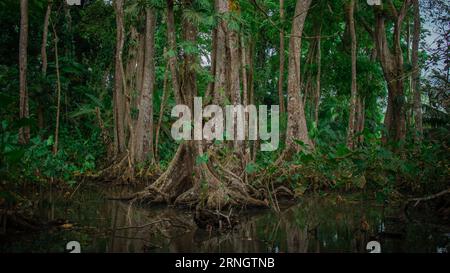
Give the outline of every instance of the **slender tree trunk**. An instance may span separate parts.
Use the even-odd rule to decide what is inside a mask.
[[[248,85],[248,100],[249,104],[255,105],[254,78],[254,40],[251,39],[253,38],[249,38],[248,47],[249,48],[248,53],[246,57],[246,63],[249,69],[247,78],[248,82],[247,87]],[[255,141],[251,141],[250,150],[250,160],[252,161],[256,160],[258,142],[257,140]]]
[[[116,41],[115,64],[114,91],[114,152],[115,156],[119,156],[124,152],[126,148],[125,129],[125,98],[123,92],[123,65],[122,58],[124,42],[124,23],[123,4],[123,0],[115,0],[116,22]]]
[[[216,74],[215,68],[217,66],[215,65],[216,59],[216,51],[217,53],[216,40],[217,30],[215,27],[212,31],[212,43],[211,56],[210,58],[211,66],[210,72],[213,78]],[[214,91],[214,81],[208,82],[208,86],[207,91],[205,97],[205,103],[208,104],[214,99],[213,93]]]
[[[52,7],[52,0],[48,1],[47,8],[44,20],[43,33],[41,47],[42,68],[42,73],[44,77],[46,76],[48,63],[47,54],[47,48],[48,30]]]
[[[158,163],[159,159],[159,147],[160,129],[161,129],[164,112],[165,106],[167,102],[169,95],[168,88],[169,86],[168,81],[168,77],[169,63],[167,62],[164,75],[163,86],[163,92],[161,101],[160,106],[158,122],[156,127],[155,134],[155,143],[154,147],[155,151],[155,159]]]
[[[154,163],[153,132],[153,97],[155,77],[155,64],[154,66],[155,40],[156,14],[154,9],[146,8],[146,15],[145,46],[144,62],[141,95],[139,105],[139,114],[136,129],[136,138],[135,142],[136,148],[135,154],[136,162],[141,162],[148,158]]]
[[[27,59],[28,37],[28,0],[20,0],[20,30],[19,53],[19,67],[20,71],[19,78],[20,100],[20,111],[19,115],[20,119],[28,118],[29,116],[28,89],[27,91]],[[19,142],[23,144],[28,144],[30,137],[30,126],[24,126],[19,129]]]
[[[421,21],[420,23],[420,9],[419,0],[413,0],[414,20],[413,40],[412,57],[412,65],[413,69],[412,74],[412,87],[414,99],[413,100],[414,117],[415,129],[415,143],[421,142],[423,134],[422,115],[422,110],[421,108],[422,104],[421,100],[420,79],[420,68],[418,60],[418,56],[420,39]]]
[[[177,59],[176,35],[175,31],[174,10],[174,4],[173,0],[167,0],[167,33],[169,52],[168,51],[169,59],[169,65],[172,77],[172,85],[177,104],[182,104],[183,100],[180,87],[179,78]]]
[[[61,87],[60,74],[59,65],[58,44],[58,38],[55,26],[53,25],[54,40],[55,54],[55,62],[57,81],[57,105],[56,114],[55,135],[55,139],[53,147],[53,154],[55,154],[56,155],[58,151],[59,139],[60,116],[61,100]]]
[[[364,130],[365,118],[365,103],[364,99],[360,94],[358,97],[356,121],[356,127],[355,132],[358,134],[360,134],[357,138],[359,144],[363,142],[364,138],[365,137],[361,134]]]
[[[242,101],[245,108],[249,103],[248,85],[247,64],[247,51],[245,45],[245,40],[242,34],[240,38],[241,52],[241,57],[242,79],[242,87],[243,91],[242,93],[243,97]],[[245,167],[251,161],[251,155],[250,142],[248,141],[243,143],[244,147],[243,148],[244,152],[243,161]],[[245,118],[244,116],[246,126],[245,127],[245,131],[244,133],[247,137],[249,132],[248,128],[249,121],[249,114],[245,112]],[[248,176],[245,171],[245,182],[248,183]]]
[[[288,100],[287,107],[288,119],[287,130],[286,147],[287,151],[292,149],[299,150],[300,146],[294,141],[299,140],[308,145],[312,149],[314,148],[312,143],[309,138],[304,109],[304,106],[299,92],[301,79],[300,78],[300,71],[302,35],[304,24],[311,2],[311,0],[298,0],[296,6],[291,32],[289,53],[288,76]]]
[[[314,116],[315,126],[318,127],[319,117],[319,108],[321,92],[321,61],[322,57],[321,48],[321,28],[320,26],[319,35],[317,39],[317,60],[316,58],[317,66],[316,87],[316,91],[314,97]]]
[[[354,148],[354,137],[356,121],[355,116],[356,116],[357,98],[357,46],[355,25],[354,18],[354,12],[355,2],[354,0],[350,0],[347,10],[348,19],[351,41],[351,61],[352,65],[351,74],[352,72],[351,81],[351,96],[349,108],[349,118],[347,134],[347,145],[350,149]]]
[[[245,106],[249,104],[248,80],[247,61],[247,53],[244,36],[242,34],[240,38],[241,52],[241,56],[242,86],[243,91],[242,93],[242,97],[243,95],[242,101],[244,105]]]
[[[44,20],[42,39],[41,47],[42,73],[43,78],[46,78],[48,63],[47,52],[48,30],[52,7],[52,2],[53,1],[49,0],[47,4],[47,8]],[[38,102],[38,125],[40,130],[44,129],[45,124],[44,117],[44,107],[41,101],[39,99]]]
[[[280,32],[280,36],[279,55],[279,71],[278,92],[279,102],[280,112],[281,116],[284,116],[285,111],[284,94],[283,90],[284,86],[284,77],[285,55],[285,44],[284,29],[282,28]],[[284,21],[284,0],[280,0],[279,2],[280,8],[280,20],[283,25]]]

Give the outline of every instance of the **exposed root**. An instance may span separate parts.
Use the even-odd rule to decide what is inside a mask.
[[[114,181],[120,184],[128,184],[136,182],[135,177],[135,172],[134,165],[131,161],[130,155],[127,151],[127,154],[121,158],[118,162],[112,164],[112,165],[101,171],[100,171],[98,176],[106,180],[110,181]]]
[[[255,191],[247,185],[236,173],[222,166],[216,157],[210,155],[208,162],[196,164],[194,155],[203,155],[202,147],[201,143],[195,142],[181,144],[177,152],[168,168],[155,183],[146,188],[143,192],[138,192],[132,203],[164,203],[173,204],[180,206],[195,207],[218,211],[235,206],[262,206],[267,207],[267,202],[255,198],[250,192]]]
[[[181,194],[193,186],[191,177],[192,171],[192,159],[189,158],[190,148],[186,143],[182,143],[179,147],[174,157],[165,172],[151,185],[147,187],[142,191],[137,194],[133,201],[139,203],[171,203]]]
[[[100,171],[95,177],[100,178],[104,181],[113,181],[117,184],[135,184],[146,181],[154,181],[160,172],[161,172],[158,166],[152,165],[150,167],[146,168],[137,169],[130,153],[127,151],[126,155],[122,156],[119,160],[112,164],[108,167]]]

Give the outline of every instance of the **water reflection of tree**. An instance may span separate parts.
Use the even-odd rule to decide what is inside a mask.
[[[109,214],[111,218],[110,228],[117,231],[112,234],[107,251],[114,252],[140,252],[144,251],[161,252],[288,252],[294,253],[317,252],[365,252],[366,243],[376,231],[380,215],[378,211],[367,213],[367,208],[362,208],[351,202],[341,201],[337,203],[329,198],[306,198],[300,204],[284,210],[279,214],[268,212],[253,214],[241,219],[241,223],[232,230],[222,231],[199,229],[192,220],[191,212],[168,209],[147,209],[136,207],[130,207],[126,203],[115,202],[109,208]]]

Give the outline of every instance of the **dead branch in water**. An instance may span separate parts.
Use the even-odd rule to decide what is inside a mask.
[[[434,199],[435,199],[446,194],[450,193],[450,188],[448,189],[447,189],[438,193],[430,195],[425,197],[417,198],[412,198],[408,199],[407,203],[414,202],[415,202],[414,207],[416,207],[420,202],[424,201],[428,201]]]
[[[139,229],[143,228],[156,224],[164,222],[169,222],[172,220],[168,219],[161,219],[149,223],[137,226],[132,226],[118,227],[114,229],[117,230],[134,229]]]

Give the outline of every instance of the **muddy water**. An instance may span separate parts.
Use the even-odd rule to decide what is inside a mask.
[[[278,215],[268,210],[251,210],[246,212],[234,230],[223,232],[211,231],[197,228],[189,211],[163,207],[153,207],[149,208],[131,207],[124,202],[108,200],[105,196],[124,195],[131,189],[117,188],[108,189],[84,185],[73,196],[61,194],[53,194],[51,199],[46,199],[38,205],[40,218],[68,220],[68,224],[40,232],[36,232],[14,236],[0,246],[0,252],[64,252],[67,242],[72,241],[80,242],[82,252],[366,252],[366,243],[373,240],[379,241],[383,252],[443,252],[450,251],[450,227],[440,224],[427,213],[423,212],[407,218],[398,213],[398,210],[385,208],[373,201],[367,201],[361,196],[341,196],[330,194],[325,196],[305,197],[297,204],[286,207]]]

